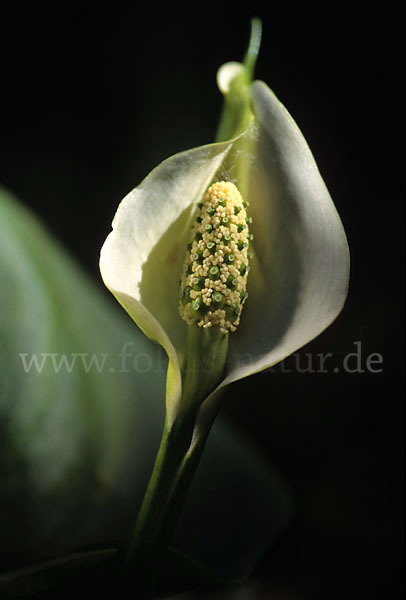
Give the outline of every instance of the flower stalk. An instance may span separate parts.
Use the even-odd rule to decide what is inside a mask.
[[[138,599],[148,600],[154,597],[159,580],[160,567],[165,560],[165,555],[203,451],[213,422],[220,406],[211,413],[203,428],[196,429],[196,420],[202,400],[214,389],[222,377],[227,353],[228,334],[221,333],[218,328],[202,330],[196,326],[190,326],[188,330],[188,353],[184,369],[184,384],[181,407],[176,418],[171,424],[167,416],[165,421],[161,443],[153,470],[136,523],[126,557],[123,580],[125,592],[130,598],[136,589]]]
[[[128,597],[133,597],[136,590],[137,597],[146,600],[154,597],[158,583],[160,566],[165,559],[165,555],[199,460],[204,447],[205,439],[201,438],[198,443],[192,444],[196,407],[184,413],[170,427],[166,419],[160,447],[155,464],[137,520],[127,555],[124,570],[124,587]]]

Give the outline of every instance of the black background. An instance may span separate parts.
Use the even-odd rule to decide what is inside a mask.
[[[397,598],[400,591],[401,338],[403,317],[401,311],[402,202],[396,174],[401,162],[395,143],[400,123],[397,101],[400,72],[394,67],[400,15],[394,5],[385,3],[329,4],[322,8],[313,3],[252,3],[238,9],[234,3],[200,4],[193,7],[145,5],[117,0],[106,8],[70,3],[43,8],[38,4],[10,7],[2,14],[0,120],[0,181],[32,208],[105,293],[98,272],[98,255],[119,200],[162,160],[175,152],[213,141],[222,100],[214,82],[220,64],[243,57],[252,15],[262,17],[264,34],[256,75],[270,85],[294,117],[308,141],[339,212],[348,236],[352,260],[350,292],[345,309],[334,324],[299,353],[304,362],[305,353],[333,352],[333,365],[341,365],[344,357],[361,341],[363,369],[369,353],[382,354],[382,372],[299,373],[292,358],[285,363],[292,373],[262,373],[231,387],[223,414],[246,432],[273,462],[292,490],[297,508],[293,522],[259,565],[256,576],[262,580],[266,597],[278,599]]]

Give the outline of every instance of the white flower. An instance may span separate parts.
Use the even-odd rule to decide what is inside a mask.
[[[293,119],[265,83],[257,81],[250,84],[246,78],[240,86],[247,98],[244,116],[239,122],[244,128],[236,128],[237,135],[231,139],[177,154],[164,161],[147,176],[144,181],[123,199],[113,220],[113,230],[108,236],[101,251],[100,268],[105,284],[146,335],[163,346],[169,357],[167,392],[168,417],[173,419],[180,405],[182,390],[181,368],[185,358],[187,325],[178,314],[179,282],[196,207],[211,184],[216,181],[229,180],[234,182],[249,205],[254,253],[248,280],[248,296],[237,332],[230,333],[226,369],[214,393],[202,403],[200,418],[208,418],[218,391],[228,384],[274,365],[320,334],[339,314],[346,298],[349,273],[349,254],[345,234],[339,217],[307,143]],[[234,98],[236,84],[244,75],[245,65],[238,63],[228,63],[219,70],[218,85],[228,101]]]

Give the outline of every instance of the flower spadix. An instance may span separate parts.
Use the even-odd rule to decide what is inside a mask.
[[[212,183],[199,206],[182,272],[179,309],[181,317],[190,325],[196,324],[202,328],[218,327],[222,333],[234,332],[240,320],[241,311],[247,296],[248,258],[248,247],[252,235],[249,231],[249,218],[245,210],[246,204],[236,186],[231,182],[223,182]]]
[[[206,364],[222,364],[200,397],[202,417],[221,388],[234,381],[274,365],[320,334],[338,315],[346,299],[349,270],[349,256],[345,234],[336,210],[305,139],[289,113],[264,83],[251,81],[252,61],[241,63],[226,63],[218,72],[218,84],[225,98],[225,110],[219,130],[219,142],[174,155],[160,165],[121,202],[113,222],[113,228],[102,249],[100,266],[105,283],[144,332],[164,347],[169,357],[167,399],[168,418],[175,417],[185,395],[187,368],[203,369],[202,360],[195,357],[206,355]]]

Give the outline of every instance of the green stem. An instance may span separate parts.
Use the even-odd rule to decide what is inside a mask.
[[[196,430],[196,425],[202,401],[216,386],[222,375],[227,352],[228,336],[218,331],[207,331],[197,327],[188,327],[187,360],[183,372],[183,396],[177,417],[171,425],[166,418],[161,444],[155,464],[137,520],[124,567],[124,583],[127,596],[141,598],[146,600],[154,597],[159,574],[159,567],[163,560],[200,459],[214,417]]]
[[[158,575],[158,569],[163,560],[180,511],[186,498],[186,494],[196,469],[201,450],[196,447],[196,453],[188,454],[193,434],[194,420],[189,416],[179,422],[178,418],[169,430],[166,420],[158,455],[137,520],[128,552],[124,569],[124,582],[129,598],[131,592],[144,600],[154,597]]]
[[[251,99],[250,88],[253,78],[254,70],[261,42],[262,25],[260,19],[252,19],[250,37],[247,51],[241,64],[241,68],[229,82],[228,90],[224,94],[224,103],[216,137],[217,142],[228,140],[242,133],[250,124],[253,116],[251,106]]]

